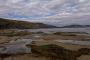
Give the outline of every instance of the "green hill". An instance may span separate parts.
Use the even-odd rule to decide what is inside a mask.
[[[41,23],[35,23],[24,21],[13,20],[0,18],[0,29],[30,29],[43,28],[55,28],[57,26],[53,26]]]

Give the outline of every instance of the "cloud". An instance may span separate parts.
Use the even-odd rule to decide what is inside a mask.
[[[0,17],[11,18],[19,18],[34,19],[49,18],[49,19],[53,17],[56,18],[58,18],[59,16],[59,18],[64,16],[65,17],[78,15],[83,14],[84,15],[85,13],[85,15],[90,13],[90,0],[0,0]]]

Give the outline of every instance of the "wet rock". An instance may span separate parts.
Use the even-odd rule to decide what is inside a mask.
[[[33,45],[29,47],[33,48],[31,49],[32,53],[36,54],[40,56],[44,56],[49,57],[53,60],[77,60],[77,58],[85,54],[87,55],[89,51],[90,53],[90,49],[84,48],[82,48],[76,51],[66,49],[63,47],[51,44],[49,45],[45,45],[39,46]],[[85,52],[86,51],[88,52]]]

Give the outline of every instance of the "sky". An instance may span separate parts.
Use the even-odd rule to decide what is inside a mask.
[[[36,20],[40,21],[45,20],[45,21],[49,21],[53,20],[51,21],[56,22],[56,20],[62,21],[64,22],[68,22],[68,23],[72,21],[72,19],[74,23],[75,22],[82,21],[82,18],[85,18],[83,19],[89,21],[90,11],[90,0],[0,0],[0,18],[6,18],[17,19],[32,20],[36,21]],[[88,16],[87,18],[85,17]]]

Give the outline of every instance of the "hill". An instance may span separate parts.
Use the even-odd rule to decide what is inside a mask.
[[[70,25],[60,27],[62,28],[83,28],[90,27],[90,25],[81,25],[77,24],[74,24]]]
[[[56,28],[56,26],[53,26],[41,23],[35,23],[24,21],[20,21],[7,19],[0,18],[0,29],[29,29],[42,28]]]

